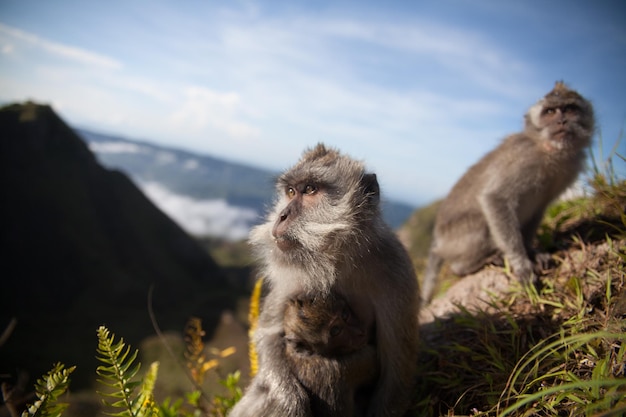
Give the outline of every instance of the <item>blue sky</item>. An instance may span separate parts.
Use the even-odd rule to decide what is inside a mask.
[[[304,148],[322,141],[365,161],[369,168],[377,172],[385,195],[419,205],[444,196],[461,174],[507,134],[520,130],[526,110],[561,79],[593,102],[606,154],[626,125],[626,3],[619,1],[427,1],[419,2],[269,1],[61,1],[0,0],[0,102],[31,100],[50,103],[70,124],[186,149],[278,170],[294,164]],[[626,155],[626,138],[618,147]],[[624,164],[618,164],[618,171],[625,176]]]

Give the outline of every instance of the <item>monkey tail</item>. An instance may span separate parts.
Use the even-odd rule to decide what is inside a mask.
[[[254,334],[257,327],[260,310],[260,301],[262,290],[263,278],[261,277],[256,282],[250,299],[249,314],[248,316],[250,325],[248,334],[249,336],[249,350],[250,372],[251,377],[255,376],[258,370],[258,357],[254,340]]]

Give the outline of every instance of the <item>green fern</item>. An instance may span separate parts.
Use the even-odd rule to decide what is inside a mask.
[[[97,359],[105,365],[97,366],[96,372],[99,377],[98,381],[104,385],[112,388],[111,392],[98,392],[104,397],[111,397],[112,401],[102,400],[105,404],[117,410],[107,414],[118,417],[149,417],[158,415],[158,410],[154,403],[152,393],[158,370],[158,363],[153,363],[143,382],[135,378],[140,368],[140,362],[135,363],[138,351],[131,352],[130,346],[126,346],[122,338],[116,343],[115,338],[106,327],[100,326],[97,331],[98,336]]]
[[[50,371],[36,382],[35,388],[37,400],[22,413],[22,417],[59,417],[67,407],[67,403],[58,402],[58,398],[65,393],[68,387],[70,374],[75,370],[75,366],[65,369],[63,364],[57,362]]]

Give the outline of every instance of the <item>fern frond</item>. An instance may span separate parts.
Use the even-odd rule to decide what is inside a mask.
[[[58,398],[66,392],[69,385],[69,376],[75,370],[75,366],[65,369],[63,363],[56,363],[50,371],[36,382],[35,389],[37,400],[22,413],[22,417],[59,417],[67,407],[67,403],[58,402]]]
[[[139,410],[139,416],[144,417],[157,416],[159,413],[159,409],[154,400],[153,392],[157,377],[158,374],[159,362],[152,362],[148,371],[144,376],[139,392],[137,401],[142,404]]]
[[[102,396],[112,398],[112,401],[102,400],[107,405],[120,411],[107,414],[118,417],[141,417],[150,416],[154,409],[151,398],[158,365],[153,365],[146,377],[148,382],[142,385],[142,381],[134,379],[140,368],[140,362],[135,363],[139,350],[132,351],[130,346],[126,345],[121,337],[119,342],[115,342],[115,335],[111,334],[106,327],[100,326],[97,331],[98,338],[97,359],[104,364],[96,368],[96,372],[99,377],[98,382],[113,389],[109,392],[99,392]],[[140,392],[135,393],[138,387]]]

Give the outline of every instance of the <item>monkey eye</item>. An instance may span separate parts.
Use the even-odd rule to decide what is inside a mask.
[[[564,106],[563,111],[565,113],[574,114],[578,113],[579,110],[577,106],[572,104],[571,104]]]
[[[293,198],[296,194],[296,192],[294,188],[292,187],[288,187],[286,190],[286,194],[289,198]]]
[[[346,322],[349,320],[350,316],[350,311],[347,307],[342,310],[342,314],[341,317],[344,322]]]
[[[317,192],[317,187],[313,185],[307,184],[304,189],[304,194],[311,195]]]
[[[330,328],[330,335],[331,337],[335,337],[339,335],[341,332],[343,327],[335,325]]]
[[[543,113],[545,115],[553,115],[555,113],[555,109],[553,108],[546,108]]]

